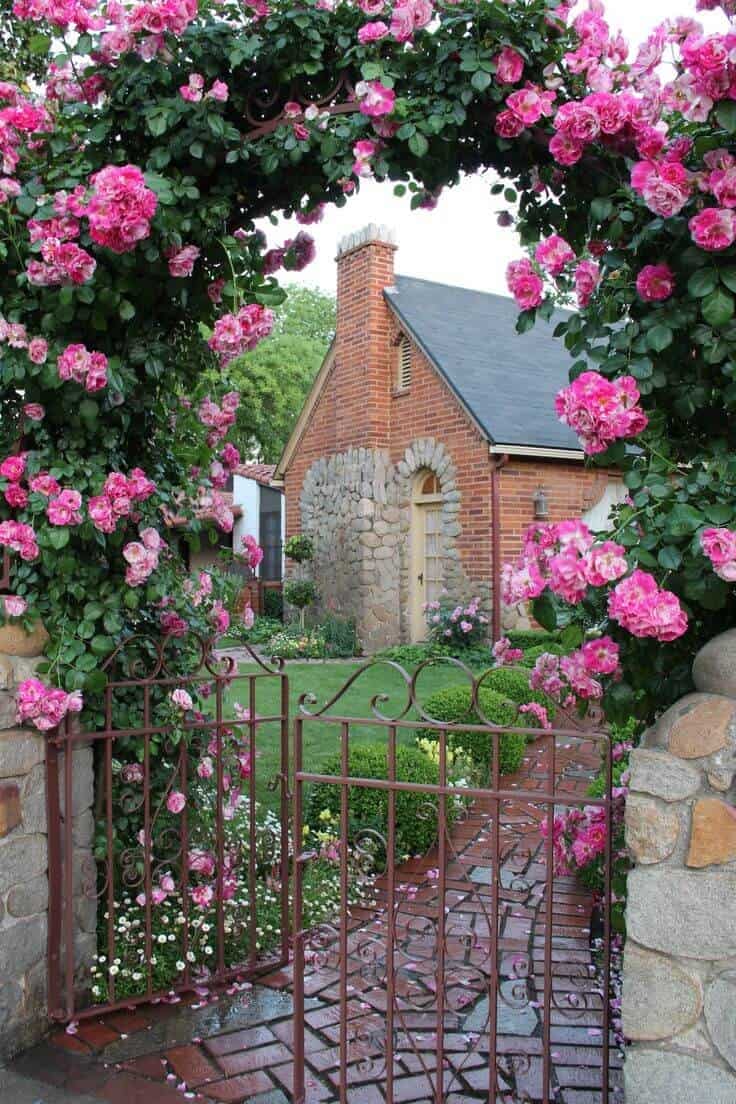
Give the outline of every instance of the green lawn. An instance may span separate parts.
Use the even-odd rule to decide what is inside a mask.
[[[371,700],[379,693],[389,694],[389,701],[378,707],[389,715],[399,711],[406,698],[406,689],[400,675],[384,663],[365,671],[330,710],[331,715],[366,717],[371,716]],[[349,663],[286,663],[290,695],[290,761],[293,753],[293,721],[298,714],[298,700],[306,692],[315,693],[320,706],[328,701],[364,663],[357,661]],[[278,724],[266,723],[258,727],[256,741],[256,797],[264,806],[277,807],[277,796],[268,789],[268,782],[278,773],[280,760],[280,733]],[[339,749],[340,725],[319,720],[305,720],[303,728],[303,761],[305,769],[316,772],[322,763]],[[424,702],[434,691],[453,685],[468,684],[461,672],[446,663],[424,669],[416,687],[419,699]],[[280,679],[259,677],[256,681],[256,714],[263,716],[279,713]],[[386,738],[386,728],[378,724],[351,725],[350,746]],[[238,680],[229,691],[225,715],[232,716],[232,702],[248,705],[248,680]],[[411,744],[415,741],[413,731],[398,729],[398,742]],[[259,668],[253,664],[240,664],[240,674],[258,674]]]

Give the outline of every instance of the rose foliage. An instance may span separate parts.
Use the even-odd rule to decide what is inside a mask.
[[[21,37],[46,70],[43,82],[0,84],[0,358],[1,403],[0,540],[11,556],[11,589],[50,630],[46,682],[90,701],[105,686],[99,660],[130,630],[161,627],[162,610],[200,627],[223,625],[211,598],[191,608],[196,582],[185,588],[172,526],[232,525],[221,487],[238,454],[225,440],[238,411],[227,368],[270,332],[279,272],[303,269],[315,252],[308,228],[328,202],[342,204],[366,176],[389,180],[417,206],[433,207],[441,188],[488,166],[499,173],[529,255],[512,265],[508,283],[522,307],[521,330],[575,297],[577,309],[556,326],[572,356],[571,385],[557,400],[558,415],[576,430],[593,464],[622,466],[631,502],[618,508],[606,550],[570,530],[533,536],[507,582],[512,599],[534,597],[539,621],[565,629],[565,643],[581,651],[564,672],[542,674],[572,686],[598,674],[610,709],[648,711],[684,690],[695,645],[734,621],[728,534],[735,528],[733,412],[736,402],[736,70],[732,32],[708,34],[690,17],[671,18],[631,51],[596,1],[574,13],[550,0],[518,4],[361,0],[357,3],[173,0],[96,5],[95,0],[14,0]],[[256,217],[294,214],[302,227],[269,241],[253,230]],[[217,393],[201,384],[205,367],[222,373]],[[596,634],[607,637],[602,657],[581,650]],[[716,572],[700,540],[719,556]]]

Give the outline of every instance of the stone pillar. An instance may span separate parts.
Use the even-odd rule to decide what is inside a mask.
[[[712,639],[696,656],[693,673],[696,689],[662,715],[631,757],[630,791],[626,811],[626,840],[637,865],[628,879],[627,934],[623,990],[623,1029],[632,1042],[625,1063],[626,1104],[734,1104],[736,1098],[736,797],[733,782],[736,771],[736,629]]]
[[[45,778],[46,737],[35,731],[15,726],[15,687],[34,673],[45,634],[25,638],[16,627],[6,626],[0,629],[0,1065],[21,1049],[37,1041],[47,1031],[48,839]],[[92,858],[93,819],[91,810],[93,801],[92,750],[88,747],[75,751],[73,829],[75,844],[75,903],[76,925],[75,948],[78,964],[88,965],[95,950],[95,902],[83,899],[81,884],[89,875]]]

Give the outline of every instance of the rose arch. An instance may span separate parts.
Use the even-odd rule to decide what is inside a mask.
[[[508,271],[522,332],[561,304],[578,308],[555,332],[571,354],[570,384],[557,398],[558,415],[577,432],[592,464],[621,466],[629,493],[603,543],[575,519],[529,532],[521,558],[503,576],[508,601],[531,600],[542,626],[562,629],[567,658],[547,658],[535,675],[541,688],[559,697],[601,700],[610,718],[649,718],[689,689],[694,651],[734,621],[736,564],[736,402],[736,65],[725,0],[722,29],[710,35],[688,13],[657,26],[638,51],[630,51],[596,0],[573,13],[553,0],[521,4],[370,0],[283,2],[17,0],[2,33],[18,42],[16,69],[0,83],[0,542],[10,569],[0,615],[30,628],[41,619],[49,635],[45,661],[19,691],[19,718],[45,731],[76,710],[97,718],[107,677],[99,663],[129,634],[152,629],[176,639],[182,625],[212,637],[228,625],[220,596],[188,580],[173,540],[174,521],[197,532],[206,513],[227,530],[233,521],[221,489],[240,456],[227,439],[240,398],[228,384],[228,364],[270,333],[280,271],[302,268],[314,254],[309,228],[328,203],[344,204],[366,175],[391,182],[415,206],[430,207],[462,174],[492,168],[503,181],[490,189],[508,203],[526,253]],[[294,215],[302,230],[269,242],[253,221],[276,212]],[[202,370],[217,363],[222,376],[218,394],[204,392]]]

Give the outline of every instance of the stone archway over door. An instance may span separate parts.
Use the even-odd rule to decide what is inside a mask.
[[[445,584],[445,551],[443,533],[443,499],[437,475],[428,469],[422,469],[415,476],[413,486],[411,528],[410,612],[411,610],[410,631],[412,643],[426,639],[426,619],[424,609],[426,603],[440,600]]]

